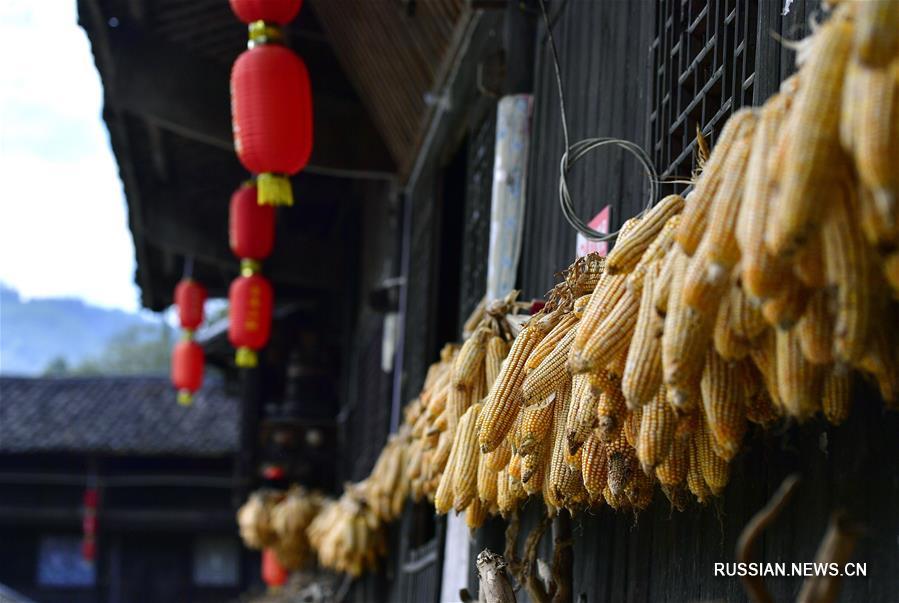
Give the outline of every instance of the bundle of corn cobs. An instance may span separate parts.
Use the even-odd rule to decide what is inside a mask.
[[[281,565],[290,570],[298,569],[306,565],[310,557],[310,548],[306,533],[307,528],[319,512],[325,500],[318,492],[310,493],[300,486],[294,484],[286,493],[269,489],[257,491],[251,494],[247,501],[238,511],[237,515],[241,538],[247,547],[252,549],[271,548],[275,553]]]

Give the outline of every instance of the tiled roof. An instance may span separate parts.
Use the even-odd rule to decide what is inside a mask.
[[[222,384],[206,384],[188,408],[176,404],[174,390],[166,377],[112,377],[52,378],[26,378],[0,377],[0,453],[57,452],[71,451],[115,454],[176,455],[203,457],[228,455],[237,452],[239,437],[239,401],[225,395]]]

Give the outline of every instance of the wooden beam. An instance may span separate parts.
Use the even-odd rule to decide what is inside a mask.
[[[114,62],[112,86],[109,90],[109,73],[106,77],[108,100],[120,109],[143,117],[157,126],[189,139],[233,152],[230,115],[229,70],[225,64],[203,58],[173,43],[156,38],[135,27],[123,25],[106,31]],[[308,63],[314,90],[314,149],[306,170],[349,177],[385,178],[392,174],[394,167],[389,154],[365,109],[357,99],[329,94],[316,86],[318,78],[327,79],[327,74],[316,71],[329,68],[329,61],[316,59]]]

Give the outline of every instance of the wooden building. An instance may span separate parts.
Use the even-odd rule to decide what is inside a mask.
[[[531,92],[533,103],[524,231],[518,282],[525,298],[540,298],[575,255],[576,236],[558,206],[559,161],[564,148],[556,82],[538,2],[527,0],[311,0],[289,30],[292,46],[310,67],[315,97],[316,145],[309,168],[293,179],[297,205],[279,211],[276,250],[266,266],[278,299],[275,334],[259,370],[236,372],[222,334],[206,342],[212,357],[243,390],[240,474],[252,482],[264,462],[293,462],[290,478],[330,486],[366,476],[406,401],[417,393],[443,342],[459,339],[462,321],[484,294],[498,100],[510,92]],[[639,517],[602,511],[575,519],[574,590],[590,601],[746,600],[738,579],[714,577],[713,563],[731,560],[740,530],[792,470],[805,476],[799,493],[764,541],[760,561],[811,561],[832,510],[843,507],[867,527],[855,557],[867,564],[868,577],[845,580],[844,601],[889,601],[899,592],[899,474],[896,414],[883,414],[873,390],[859,382],[857,408],[848,424],[835,430],[819,422],[766,435],[752,433],[747,450],[735,462],[731,485],[717,505],[673,513],[661,496]],[[244,46],[245,32],[222,1],[78,0],[81,20],[90,37],[106,92],[106,117],[125,187],[144,304],[155,310],[166,306],[187,257],[213,296],[223,296],[238,267],[227,246],[226,199],[245,176],[234,155],[228,123],[228,66]],[[571,140],[601,136],[623,137],[646,148],[663,178],[684,180],[694,167],[696,127],[714,141],[724,120],[740,106],[762,103],[793,70],[794,53],[781,42],[808,34],[817,1],[750,0],[548,1],[549,23],[558,43]],[[440,597],[445,524],[428,507],[411,505],[391,533],[390,553],[380,572],[354,583],[348,601],[434,601]],[[610,204],[613,230],[642,206],[649,190],[636,164],[614,149],[587,156],[568,178],[575,208],[585,220]],[[502,547],[502,526],[495,521],[482,530],[472,548]],[[777,601],[796,595],[799,577],[768,581]],[[298,385],[311,374],[319,380],[315,389]]]
[[[234,522],[233,505],[240,493],[236,472],[239,410],[237,397],[227,395],[222,384],[209,384],[188,409],[174,404],[170,382],[162,377],[1,378],[0,382],[0,583],[42,603],[127,603],[167,601],[222,601],[242,592],[258,572],[258,558],[241,547]],[[87,508],[91,506],[96,522],[93,562],[82,557]],[[96,505],[88,504],[85,492],[97,493]]]

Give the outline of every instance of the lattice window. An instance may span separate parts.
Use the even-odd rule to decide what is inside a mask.
[[[688,178],[692,170],[697,125],[712,144],[729,115],[742,106],[752,103],[755,71],[755,47],[758,25],[756,0],[662,0],[657,4],[656,35],[651,48],[653,65],[653,110],[650,117],[652,153],[657,169],[663,178]]]

